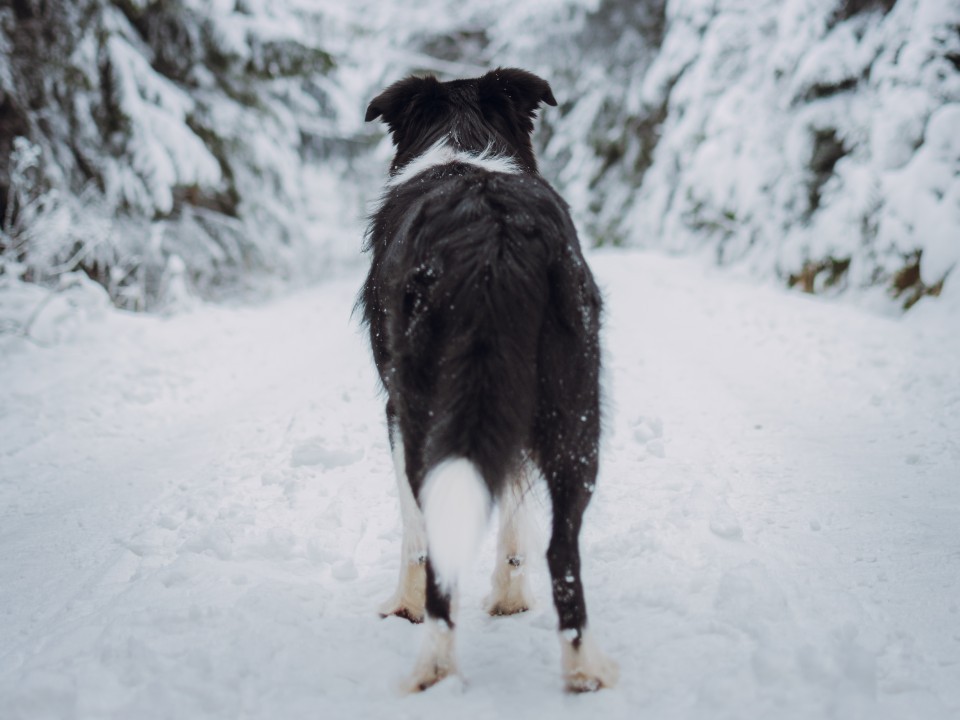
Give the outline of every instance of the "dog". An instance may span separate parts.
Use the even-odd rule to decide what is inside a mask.
[[[439,82],[434,76],[408,77],[391,85],[369,103],[364,121],[383,120],[396,148],[382,200],[371,218],[364,245],[372,260],[358,303],[369,331],[374,361],[387,396],[386,417],[401,501],[403,532],[400,581],[395,595],[381,607],[381,615],[428,622],[427,636],[408,686],[410,691],[423,691],[457,670],[454,643],[456,586],[479,544],[494,504],[500,504],[498,559],[487,609],[493,615],[513,614],[530,608],[530,592],[525,575],[524,496],[535,470],[544,477],[554,513],[547,557],[559,626],[564,682],[570,692],[592,691],[615,684],[618,667],[602,653],[588,630],[578,543],[582,517],[596,484],[600,431],[600,293],[585,260],[566,204],[539,173],[530,138],[539,104],[557,105],[548,82],[522,69],[500,68],[477,78]]]

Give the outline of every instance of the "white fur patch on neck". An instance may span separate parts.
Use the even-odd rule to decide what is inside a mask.
[[[522,171],[515,159],[509,157],[493,155],[492,147],[488,146],[481,154],[475,155],[450,147],[445,138],[436,143],[421,155],[415,158],[402,167],[398,172],[387,180],[386,187],[393,187],[404,183],[423,172],[433,167],[453,163],[460,163],[469,164],[491,172],[499,173],[518,174]]]

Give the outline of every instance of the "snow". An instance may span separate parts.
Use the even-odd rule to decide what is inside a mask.
[[[584,521],[583,566],[592,635],[621,668],[618,688],[579,698],[565,695],[542,545],[548,512],[544,498],[533,504],[542,552],[530,553],[527,573],[539,603],[520,617],[489,618],[480,609],[493,565],[493,525],[462,591],[456,652],[464,680],[447,680],[422,695],[402,697],[397,689],[413,667],[425,627],[378,617],[375,608],[395,590],[401,529],[386,432],[369,350],[351,312],[360,273],[256,306],[190,306],[174,317],[136,316],[103,309],[103,297],[80,293],[81,315],[53,301],[33,319],[31,338],[0,335],[0,693],[4,718],[447,717],[950,718],[960,713],[960,485],[960,340],[952,306],[923,301],[907,317],[889,318],[829,300],[794,295],[705,269],[699,261],[607,250],[589,256],[606,296],[606,434],[597,493]]]

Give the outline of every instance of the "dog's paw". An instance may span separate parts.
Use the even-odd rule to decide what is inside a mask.
[[[619,677],[619,669],[616,663],[608,658],[605,658],[605,667],[588,671],[581,670],[565,676],[565,690],[570,693],[578,693],[595,692],[604,688],[611,688],[615,686]]]
[[[414,672],[404,683],[404,691],[409,694],[422,692],[432,687],[446,678],[457,675],[456,667],[438,663],[428,667],[422,667],[418,666]]]
[[[422,562],[412,563],[403,568],[397,589],[393,596],[379,606],[378,612],[382,618],[397,616],[416,624],[422,623],[424,619],[426,577],[425,564]]]
[[[402,606],[393,607],[388,609],[388,605],[386,602],[379,611],[379,615],[383,619],[394,616],[404,619],[414,624],[421,624],[424,620],[424,612],[422,608],[418,610],[410,607]]]
[[[563,673],[566,691],[572,693],[594,692],[604,688],[613,688],[619,679],[619,669],[618,664],[603,653],[589,634],[585,630],[578,640],[569,639],[561,633],[561,638]]]
[[[403,618],[414,624],[421,624],[424,620],[424,602],[413,599],[394,596],[389,599],[380,605],[378,611],[381,618],[386,618],[392,616]]]
[[[484,607],[487,613],[492,616],[505,616],[525,612],[534,607],[533,596],[523,566],[499,569],[493,574],[491,591],[484,602]]]
[[[533,602],[528,589],[514,593],[510,593],[503,595],[496,595],[492,594],[484,601],[484,607],[487,613],[492,616],[505,616],[517,614],[525,612],[529,610],[533,607]]]
[[[404,684],[404,688],[407,693],[421,692],[427,690],[446,678],[458,675],[454,649],[454,633],[453,629],[431,620],[427,625],[427,636],[424,641],[418,660],[411,675]]]
[[[486,605],[486,612],[492,617],[507,616],[527,612],[530,608],[529,604],[522,602],[488,602]]]

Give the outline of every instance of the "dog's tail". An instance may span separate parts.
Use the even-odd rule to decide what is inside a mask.
[[[460,575],[469,564],[486,528],[492,504],[492,498],[486,482],[475,464],[466,458],[447,459],[429,471],[425,478],[420,494],[432,567],[442,588],[447,589],[456,584]]]

